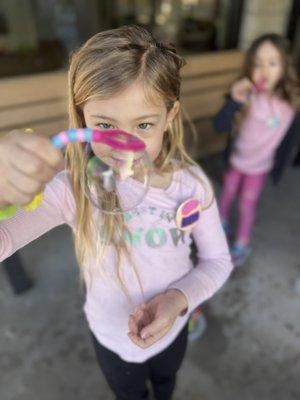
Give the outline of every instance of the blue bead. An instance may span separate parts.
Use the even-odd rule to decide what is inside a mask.
[[[85,131],[85,138],[87,142],[90,142],[92,138],[92,129],[88,128],[86,128]]]
[[[55,147],[59,149],[60,149],[64,146],[62,142],[61,141],[59,136],[56,136],[52,138],[52,142]]]
[[[76,129],[69,129],[67,132],[69,140],[71,141],[69,142],[76,142],[77,140],[77,133]]]

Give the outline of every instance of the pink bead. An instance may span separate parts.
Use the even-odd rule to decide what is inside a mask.
[[[62,131],[64,132],[61,132],[59,136],[61,143],[65,145],[69,143],[69,139],[66,131]]]
[[[82,129],[77,129],[77,137],[78,141],[83,142],[85,141],[85,131]]]

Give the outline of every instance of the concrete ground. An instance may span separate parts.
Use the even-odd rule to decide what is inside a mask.
[[[179,375],[175,400],[300,400],[300,296],[294,289],[294,282],[300,275],[300,214],[299,210],[300,188],[300,168],[289,170],[279,188],[275,189],[269,183],[262,198],[254,234],[253,254],[247,265],[236,270],[227,284],[205,307],[208,327],[202,339],[189,344],[188,353]],[[4,272],[0,267],[0,400],[113,400],[112,395],[96,363],[89,335],[82,310],[83,292],[80,288],[70,233],[66,227],[60,227],[50,232],[22,250],[21,254],[28,271],[35,281],[34,288],[22,296],[13,296]],[[218,189],[220,162],[213,159],[206,163],[209,171],[213,172]]]

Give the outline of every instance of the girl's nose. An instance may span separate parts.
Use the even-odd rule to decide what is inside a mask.
[[[132,135],[135,135],[133,130],[132,127],[131,127],[124,125],[125,126],[120,126],[119,129],[128,133]]]
[[[264,78],[267,78],[268,75],[270,70],[270,66],[268,65],[264,65],[261,70],[262,74],[263,79]]]

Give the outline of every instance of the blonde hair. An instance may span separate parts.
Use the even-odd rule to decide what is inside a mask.
[[[158,94],[164,99],[167,111],[171,110],[174,104],[180,97],[180,70],[185,63],[172,45],[157,42],[147,30],[136,26],[125,26],[120,28],[98,33],[91,38],[72,55],[69,72],[69,105],[70,127],[75,128],[86,127],[83,115],[83,106],[88,100],[106,98],[118,93],[139,79],[149,91]],[[86,173],[87,158],[83,144],[71,145],[67,147],[66,154],[67,166],[76,203],[75,249],[80,266],[83,267],[97,252],[102,260],[106,248],[110,243],[114,246],[118,264],[118,280],[122,288],[126,291],[123,282],[121,268],[121,259],[125,254],[131,261],[131,265],[134,265],[124,237],[124,232],[126,228],[123,215],[119,214],[101,214],[105,228],[105,239],[95,238],[97,222],[93,220],[90,202],[85,194],[88,183]],[[156,170],[162,173],[169,171],[172,165],[172,159],[178,159],[180,168],[197,164],[187,155],[184,145],[182,116],[180,110],[164,134],[162,150],[155,161]],[[110,201],[118,204],[118,200],[114,194],[109,193]]]

